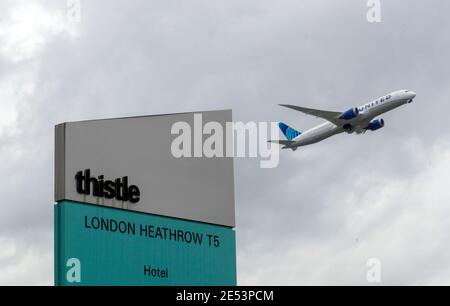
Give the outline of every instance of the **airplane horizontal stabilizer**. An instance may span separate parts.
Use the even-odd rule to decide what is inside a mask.
[[[283,145],[282,149],[291,149],[295,151],[298,148],[294,146],[292,146],[295,142],[296,141],[282,140],[270,140],[267,142],[271,143],[275,143],[278,144]]]

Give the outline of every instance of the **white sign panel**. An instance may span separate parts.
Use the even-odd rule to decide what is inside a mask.
[[[155,214],[233,227],[235,226],[234,198],[234,182],[233,159],[229,157],[191,157],[175,157],[170,147],[177,136],[172,134],[172,127],[175,123],[184,122],[193,129],[191,135],[193,144],[198,142],[197,135],[194,130],[194,113],[135,117],[63,123],[56,126],[55,137],[55,201],[67,200]],[[202,115],[202,124],[217,122],[226,130],[226,122],[232,122],[231,110],[196,113]],[[209,136],[201,135],[202,141]]]

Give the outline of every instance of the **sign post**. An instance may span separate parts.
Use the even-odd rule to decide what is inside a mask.
[[[55,285],[236,285],[236,257],[233,162],[232,158],[176,158],[171,153],[171,126],[178,121],[193,122],[194,113],[112,119],[65,123],[56,126],[55,141]],[[218,122],[224,126],[231,121],[231,111],[202,112],[205,121]]]

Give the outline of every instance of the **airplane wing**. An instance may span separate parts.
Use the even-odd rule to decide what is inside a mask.
[[[308,108],[292,105],[280,104],[280,106],[286,107],[306,114],[321,118],[331,122],[336,125],[338,125],[342,124],[342,121],[338,118],[341,116],[342,112],[327,111]]]

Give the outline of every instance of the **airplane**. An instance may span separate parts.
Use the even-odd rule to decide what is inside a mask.
[[[282,122],[279,123],[279,127],[286,139],[287,140],[269,140],[269,142],[283,145],[282,149],[292,149],[294,152],[299,147],[316,143],[335,135],[345,132],[350,133],[363,134],[368,130],[375,131],[384,127],[385,123],[383,119],[374,119],[378,116],[405,104],[411,103],[416,96],[416,93],[410,90],[399,90],[386,95],[359,107],[353,107],[344,112],[327,111],[308,108],[286,104],[280,104],[280,106],[286,107],[306,114],[321,118],[327,121],[302,133],[289,126]]]

